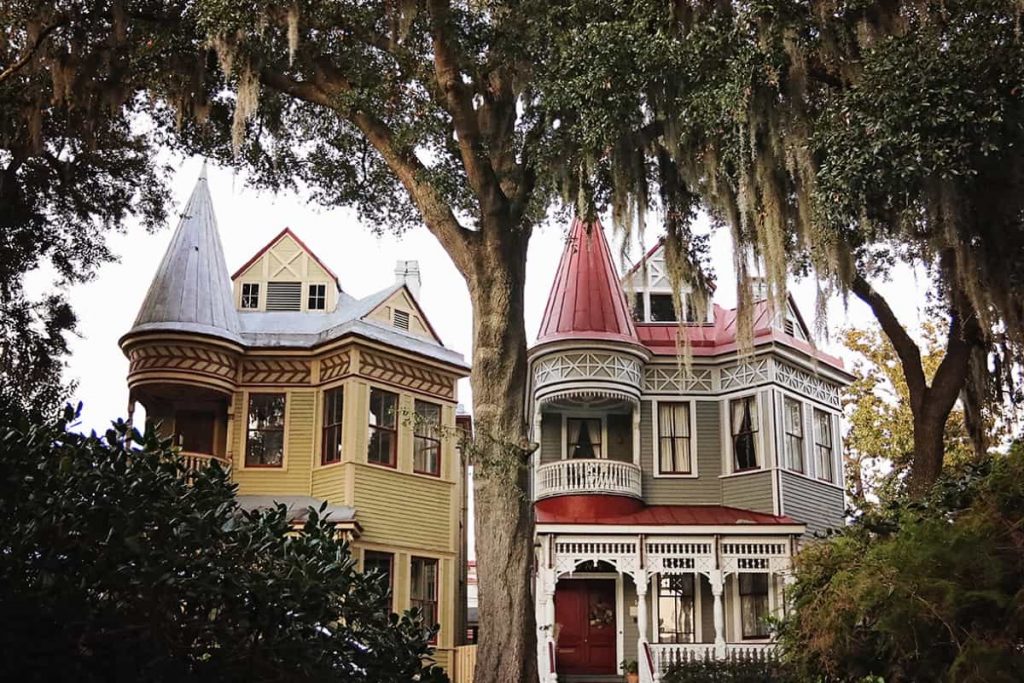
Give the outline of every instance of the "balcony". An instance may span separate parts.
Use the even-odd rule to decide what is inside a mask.
[[[560,496],[595,494],[623,496],[641,499],[641,469],[633,463],[606,459],[568,459],[541,465],[537,470],[536,500]]]

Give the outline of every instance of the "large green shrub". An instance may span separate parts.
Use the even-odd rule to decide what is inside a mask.
[[[779,631],[784,655],[804,680],[857,681],[869,676],[882,676],[887,683],[918,682],[992,683],[1024,681],[1024,449],[1017,445],[1010,454],[968,465],[941,480],[925,502],[896,502],[883,509],[870,511],[843,533],[808,547],[797,557],[797,581],[790,594],[794,609]]]
[[[662,683],[797,683],[797,679],[787,665],[779,661],[739,662],[709,660],[676,664],[663,675]]]
[[[391,615],[386,585],[377,576],[359,573],[345,543],[337,538],[329,522],[314,513],[297,533],[288,523],[283,509],[248,513],[239,509],[226,474],[214,466],[190,479],[169,446],[150,431],[142,435],[119,423],[102,437],[78,435],[67,428],[74,415],[70,412],[51,425],[6,424],[0,434],[0,665],[0,680],[93,681],[347,681],[390,683],[434,675],[421,669],[431,635],[418,614]]]

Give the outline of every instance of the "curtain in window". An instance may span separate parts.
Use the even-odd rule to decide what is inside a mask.
[[[690,434],[689,403],[658,403],[659,456],[661,473],[691,473]]]
[[[755,397],[747,397],[731,402],[731,427],[733,436],[734,464],[734,469],[738,471],[758,468],[756,441],[756,436],[758,429],[758,424]]]
[[[742,573],[738,575],[740,599],[742,637],[752,639],[765,638],[769,636],[767,620],[769,615],[768,602],[768,574]]]
[[[572,418],[567,420],[567,452],[569,458],[603,458],[601,449],[602,437],[602,425],[600,419],[580,419]]]

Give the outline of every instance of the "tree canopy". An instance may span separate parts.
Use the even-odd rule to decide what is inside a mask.
[[[303,527],[293,528],[283,507],[248,512],[240,509],[227,474],[216,466],[190,474],[168,441],[160,441],[153,430],[141,434],[118,422],[103,436],[76,434],[70,409],[60,420],[33,425],[6,412],[0,443],[0,513],[5,521],[0,536],[0,676],[7,680],[149,681],[358,681],[386,683],[428,679],[432,672],[422,668],[432,634],[417,611],[391,615],[389,588],[382,576],[362,573],[329,519],[311,510]]]

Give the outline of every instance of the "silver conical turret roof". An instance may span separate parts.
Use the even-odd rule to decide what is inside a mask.
[[[216,336],[234,341],[241,341],[239,318],[234,306],[230,280],[210,196],[205,163],[162,261],[154,277],[130,334],[153,330],[193,332]]]

